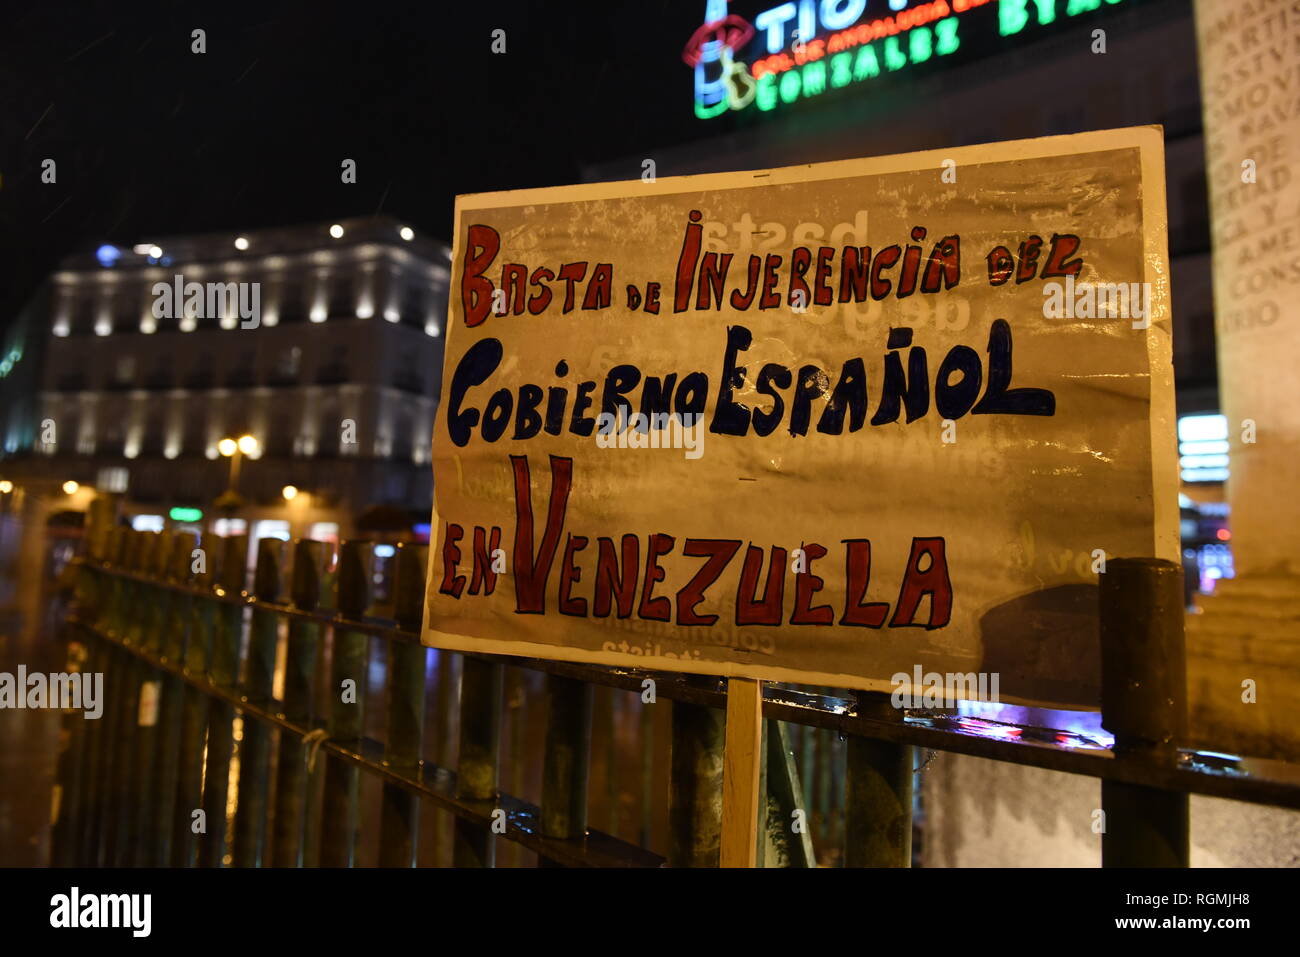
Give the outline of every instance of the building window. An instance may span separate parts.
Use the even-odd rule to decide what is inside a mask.
[[[405,289],[402,305],[401,318],[404,323],[412,324],[418,326],[423,326],[425,315],[425,288],[418,283],[409,283]]]
[[[333,402],[324,402],[319,413],[315,455],[323,457],[334,457],[339,454],[341,429],[341,417],[337,404]]]
[[[225,378],[225,385],[230,388],[248,388],[254,384],[254,376],[255,356],[252,350],[243,350],[240,354],[239,360],[227,370]]]
[[[284,402],[272,404],[269,428],[264,445],[264,449],[267,454],[278,457],[288,457],[293,453],[294,437],[291,422],[292,411]]]
[[[141,288],[134,283],[123,288],[119,288],[113,298],[112,305],[113,322],[116,328],[127,330],[137,327],[139,323],[139,304],[141,297]]]
[[[279,353],[267,377],[267,384],[274,386],[290,386],[298,384],[300,379],[302,351],[297,345],[283,350]]]
[[[333,277],[330,283],[328,299],[328,314],[333,317],[351,317],[355,312],[355,297],[354,283],[351,277],[343,275]]]
[[[129,479],[129,471],[124,467],[106,467],[99,469],[96,480],[96,488],[102,492],[122,493],[127,490]]]
[[[392,456],[399,461],[409,461],[412,457],[412,441],[413,429],[412,418],[408,410],[402,410],[396,415],[394,426],[395,431],[392,443]]]
[[[114,367],[112,386],[116,388],[130,388],[135,385],[136,369],[135,357],[130,355],[119,356]]]
[[[124,447],[124,426],[120,417],[105,414],[101,416],[103,423],[99,446],[111,450]]]
[[[155,365],[146,378],[145,385],[147,389],[158,391],[171,389],[174,377],[174,366],[169,362],[163,361]]]
[[[301,277],[297,276],[285,276],[280,286],[279,297],[278,321],[282,323],[302,322],[306,320],[306,310],[304,287]]]
[[[143,432],[140,437],[140,453],[149,456],[156,456],[162,454],[163,448],[163,436],[164,428],[161,402],[154,401],[149,405],[144,425]]]
[[[184,383],[187,388],[200,390],[213,388],[214,383],[213,360],[212,354],[204,352],[198,357]]]
[[[91,331],[94,320],[94,295],[83,293],[77,299],[73,312],[72,329],[73,333],[87,333]]]
[[[331,351],[329,359],[318,368],[316,379],[317,384],[324,385],[340,384],[348,381],[349,372],[346,360],[346,345],[335,345]]]
[[[415,356],[408,353],[402,356],[401,363],[393,378],[393,386],[402,391],[421,395],[424,391],[424,378],[419,369]]]

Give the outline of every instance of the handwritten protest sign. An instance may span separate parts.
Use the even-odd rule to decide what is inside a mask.
[[[951,673],[989,675],[1002,701],[1094,707],[1098,701],[1097,582],[1108,556],[1178,558],[1173,397],[1161,131],[1139,128],[772,170],[462,196],[457,204],[445,372],[434,438],[435,508],[424,641],[437,647],[880,690],[898,687],[893,676]]]

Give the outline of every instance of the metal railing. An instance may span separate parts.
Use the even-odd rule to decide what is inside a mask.
[[[284,588],[285,542],[262,539],[249,589],[246,537],[211,539],[201,551],[193,534],[92,528],[89,554],[75,565],[75,600],[67,617],[70,670],[104,674],[106,707],[99,721],[65,713],[52,862],[72,866],[352,866],[359,863],[364,830],[379,865],[410,866],[418,861],[492,867],[499,847],[534,853],[542,866],[713,866],[718,861],[726,694],[724,679],[439,651],[435,681],[430,682],[428,650],[419,643],[428,547],[398,545],[391,621],[367,616],[372,581],[369,544],[344,541],[331,568],[323,542],[295,542],[289,588]],[[1181,748],[1186,709],[1182,655],[1181,571],[1166,562],[1113,560],[1102,584],[1103,714],[1117,741],[1112,749],[1064,732],[897,710],[879,693],[814,694],[787,686],[764,687],[765,748],[759,838],[768,865],[815,866],[814,829],[822,858],[849,866],[909,866],[912,856],[915,750],[952,752],[1100,778],[1108,825],[1102,837],[1103,865],[1188,865],[1188,793],[1300,809],[1300,767],[1279,762],[1230,758]],[[641,738],[642,823],[630,841],[606,801],[607,831],[590,827],[594,727],[601,740],[602,776],[607,789],[627,747],[611,732],[611,694],[642,703],[648,678],[656,699],[672,701],[666,774],[653,771],[651,704],[633,713]],[[502,724],[511,711],[507,778],[523,788],[522,762],[541,761],[539,803],[502,791]],[[530,702],[544,726],[544,747],[531,749],[515,698],[545,682]],[[649,849],[649,807],[667,803],[663,855]],[[380,788],[378,821],[362,819],[362,786]],[[802,808],[818,819],[816,829],[789,826]],[[384,655],[374,677],[372,642]],[[506,671],[516,694],[503,700]],[[1134,684],[1163,693],[1134,695]]]

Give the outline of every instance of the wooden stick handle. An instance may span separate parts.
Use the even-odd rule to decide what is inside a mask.
[[[727,710],[724,761],[722,824],[719,863],[721,867],[756,867],[760,769],[762,734],[762,681],[733,677],[728,679]]]

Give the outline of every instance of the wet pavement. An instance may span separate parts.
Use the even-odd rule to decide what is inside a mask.
[[[49,863],[51,806],[62,714],[58,709],[22,709],[0,708],[0,866],[43,866]],[[44,627],[24,628],[22,616],[11,610],[0,609],[0,671],[15,675],[20,664],[26,665],[29,672],[51,672],[64,668],[64,647]]]

